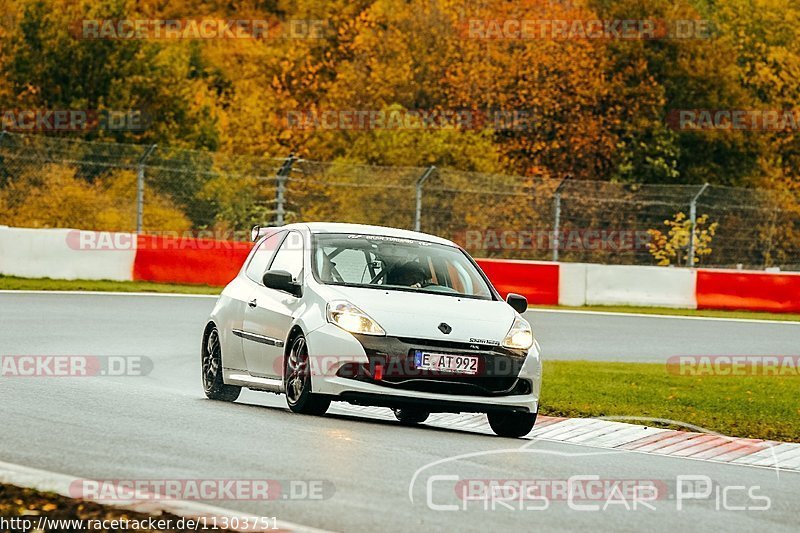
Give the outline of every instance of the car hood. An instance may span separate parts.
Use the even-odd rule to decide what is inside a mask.
[[[424,294],[402,291],[347,287],[335,287],[328,285],[331,299],[345,299],[358,307],[376,321],[386,332],[388,336],[403,337],[483,344],[498,344],[502,342],[512,325],[516,312],[505,302],[424,293]],[[447,335],[438,328],[443,322],[453,329]]]

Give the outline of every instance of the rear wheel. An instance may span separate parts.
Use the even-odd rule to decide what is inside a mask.
[[[218,330],[215,326],[208,333],[203,344],[201,355],[202,377],[204,392],[209,399],[231,402],[235,401],[239,397],[242,387],[231,385],[224,384],[223,377],[221,347]]]
[[[422,423],[429,417],[430,413],[427,411],[411,408],[398,408],[393,410],[394,414],[398,421],[406,425],[412,425]]]
[[[330,406],[331,400],[312,393],[311,380],[311,368],[309,364],[309,357],[307,344],[304,336],[300,334],[293,339],[285,365],[284,382],[288,407],[294,412],[313,415],[323,415]]]
[[[493,412],[488,414],[489,425],[497,435],[503,437],[518,438],[527,435],[532,429],[535,423],[537,417],[537,413],[501,412]]]

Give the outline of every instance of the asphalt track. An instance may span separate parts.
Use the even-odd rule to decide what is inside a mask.
[[[542,441],[513,440],[435,427],[407,428],[336,406],[331,415],[319,418],[290,414],[282,397],[245,391],[235,405],[206,401],[199,384],[199,336],[214,299],[195,297],[2,293],[0,297],[0,354],[5,355],[138,355],[152,359],[153,371],[145,377],[42,378],[1,378],[0,460],[87,478],[112,479],[252,479],[301,480],[324,483],[323,499],[231,500],[209,502],[222,507],[335,531],[482,530],[578,529],[667,531],[681,528],[750,531],[757,529],[796,531],[800,474]],[[797,354],[800,325],[568,313],[530,312],[546,357],[654,361],[683,354]],[[507,503],[462,502],[455,497],[454,479],[533,479],[566,480],[574,476],[595,476],[611,480],[652,480],[672,488],[666,493],[674,495],[677,476],[707,476],[717,485],[708,499],[686,502],[678,512],[676,499],[668,497],[633,508],[618,503],[596,511],[577,510],[556,496],[543,511]],[[771,499],[768,510],[731,510],[729,506],[752,507],[765,503],[752,496],[765,496]],[[459,510],[434,510],[429,504],[457,504]],[[750,496],[737,489],[722,490],[731,486],[748,487]]]

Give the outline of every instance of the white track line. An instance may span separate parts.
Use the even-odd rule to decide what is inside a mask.
[[[328,531],[280,520],[274,522],[271,518],[267,527],[253,527],[252,524],[263,524],[259,517],[250,514],[191,501],[154,499],[150,500],[116,502],[96,501],[100,504],[151,515],[166,512],[182,517],[196,519],[203,516],[209,519],[216,516],[218,524],[220,518],[237,519],[245,525],[238,528],[228,527],[234,531],[265,531],[274,532],[279,531],[313,533],[328,533]],[[42,492],[52,492],[71,499],[70,486],[81,479],[70,476],[0,461],[0,482],[24,488],[32,488]],[[278,530],[272,529],[273,524],[277,526]],[[251,526],[247,527],[248,522]]]
[[[219,294],[194,294],[146,292],[130,292],[108,291],[56,290],[0,290],[0,294],[29,294],[52,295],[84,295],[99,296],[103,295],[108,296],[139,296],[162,297],[197,298],[218,298]]]

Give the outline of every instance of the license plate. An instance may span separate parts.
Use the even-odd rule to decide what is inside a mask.
[[[467,374],[477,374],[478,370],[479,357],[475,356],[465,355],[433,353],[421,351],[415,351],[415,368],[422,370],[429,370],[441,372],[445,372]]]

